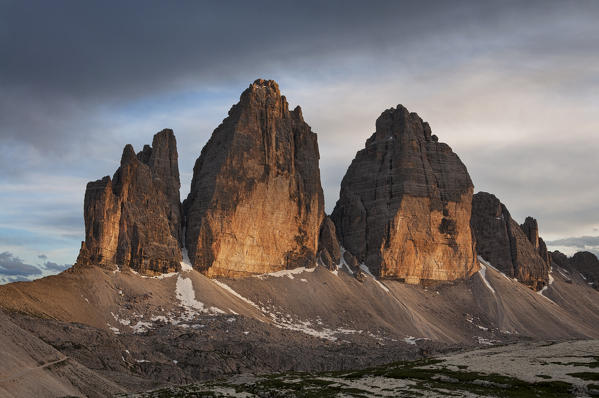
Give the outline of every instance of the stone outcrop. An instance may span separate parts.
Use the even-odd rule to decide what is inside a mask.
[[[599,260],[595,254],[587,251],[578,252],[569,258],[564,254],[558,251],[551,252],[551,258],[555,267],[556,265],[566,270],[573,278],[577,272],[586,283],[594,288],[599,290]]]
[[[547,265],[550,266],[551,262],[550,254],[544,241],[539,235],[539,230],[537,220],[531,217],[527,217],[524,223],[520,225],[522,230],[538,253]]]
[[[336,232],[335,226],[331,219],[327,216],[323,220],[320,230],[319,236],[318,253],[321,264],[330,269],[336,269],[341,259],[341,251]]]
[[[417,114],[408,112],[405,107],[399,105],[383,112],[376,122],[376,131],[366,142],[365,148],[358,152],[342,181],[340,197],[331,216],[343,247],[367,265],[372,273],[382,278],[403,280],[409,283],[417,283],[423,280],[451,280],[467,277],[479,269],[470,226],[473,185],[464,165],[447,144],[440,143],[429,127]]]
[[[180,186],[176,140],[172,130],[163,130],[155,135],[151,147],[147,145],[137,155],[131,145],[125,146],[119,167],[112,179],[108,176],[87,184],[84,203],[85,237],[78,260],[79,265],[94,264],[111,267],[115,265],[128,266],[141,273],[149,274],[174,271],[180,267],[181,255],[180,245],[181,229],[181,209],[179,195]]]
[[[319,154],[316,135],[304,121],[300,107],[289,111],[287,102],[274,81],[257,80],[242,93],[239,103],[232,107],[228,116],[214,132],[195,163],[191,191],[183,205],[186,219],[186,247],[193,266],[209,276],[227,276],[234,277],[315,265],[320,226],[324,215],[324,202],[319,169]]]
[[[484,192],[479,192],[473,196],[472,209],[472,227],[476,240],[477,251],[479,255],[498,269],[510,277],[515,278],[535,290],[541,289],[548,282],[549,263],[539,254],[541,245],[538,235],[538,226],[535,219],[528,218],[524,225],[524,231],[512,218],[506,206],[502,204],[498,198],[491,194]]]

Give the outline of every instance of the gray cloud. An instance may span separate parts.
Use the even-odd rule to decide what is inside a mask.
[[[70,267],[72,265],[68,264],[58,264],[54,262],[49,261],[45,261],[43,265],[46,270],[53,272],[61,272]]]
[[[0,255],[0,275],[11,277],[28,277],[34,275],[41,275],[41,270],[35,266],[23,263],[23,260],[9,252],[2,252]]]
[[[564,252],[569,255],[571,255],[575,252],[584,251],[588,251],[594,254],[599,257],[599,236],[584,236],[580,237],[572,237],[560,239],[555,240],[546,242],[550,249],[559,250]]]
[[[3,193],[0,228],[17,228],[31,235],[0,232],[0,250],[26,244],[34,258],[41,249],[51,255],[50,246],[61,250],[65,257],[51,257],[60,263],[72,261],[83,233],[82,206],[85,182],[115,172],[123,145],[131,142],[138,149],[163,127],[174,127],[179,144],[183,199],[187,193],[193,162],[211,133],[248,83],[258,77],[275,78],[292,104],[301,104],[307,121],[319,135],[322,177],[328,211],[332,210],[345,169],[373,129],[376,117],[386,108],[402,103],[428,120],[439,137],[451,145],[468,166],[477,189],[496,193],[519,221],[529,214],[539,218],[542,235],[551,238],[588,234],[597,224],[597,185],[590,172],[599,146],[597,117],[599,54],[598,2],[524,1],[481,2],[441,1],[419,5],[413,2],[304,1],[300,3],[269,1],[198,2],[184,1],[175,4],[153,1],[119,3],[64,1],[21,2],[0,0],[0,154],[0,189]],[[45,240],[48,247],[33,249],[36,243]]]

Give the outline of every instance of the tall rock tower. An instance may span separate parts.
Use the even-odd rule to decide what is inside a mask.
[[[179,195],[180,186],[176,140],[172,130],[163,130],[154,136],[152,147],[147,145],[136,155],[131,145],[125,146],[119,167],[112,179],[107,176],[102,179],[87,184],[84,203],[85,237],[78,260],[79,265],[92,264],[107,266],[123,265],[145,274],[149,274],[174,271],[180,267],[181,255],[180,244],[182,216]]]
[[[275,81],[259,79],[252,84],[242,94],[239,102],[231,108],[228,116],[214,132],[195,163],[191,191],[183,205],[185,214],[186,228],[185,243],[193,266],[207,275],[236,277],[314,265],[321,222],[324,216],[324,200],[320,181],[318,144],[316,135],[304,121],[299,107],[289,111],[287,102]]]
[[[376,131],[366,142],[365,148],[358,152],[342,181],[340,196],[331,217],[342,245],[381,278],[399,279],[409,283],[418,283],[423,280],[433,280],[444,281],[467,277],[479,269],[470,226],[470,220],[473,185],[464,165],[447,144],[440,143],[429,127],[416,113],[411,113],[401,105],[383,112],[376,122]]]

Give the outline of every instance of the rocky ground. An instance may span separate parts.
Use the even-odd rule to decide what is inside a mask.
[[[599,340],[588,341],[524,343],[475,350],[411,362],[398,362],[382,366],[347,372],[287,373],[259,376],[243,375],[223,380],[162,389],[146,393],[122,395],[128,397],[174,397],[197,396],[230,397],[412,397],[444,397],[448,396],[467,397],[563,397],[599,395]]]
[[[0,335],[4,346],[45,348],[13,352],[0,349],[0,363],[16,365],[0,369],[0,386],[8,396],[28,396],[27,386],[42,385],[45,389],[36,396],[105,396],[110,393],[147,391],[172,386],[188,385],[248,374],[262,374],[308,372],[345,372],[404,361],[422,360],[480,347],[495,347],[510,343],[550,340],[599,339],[599,293],[575,275],[567,279],[557,268],[552,274],[552,281],[545,291],[535,292],[483,263],[481,271],[464,281],[417,286],[373,278],[364,269],[359,280],[343,262],[340,269],[332,271],[323,267],[286,271],[239,279],[209,279],[194,270],[187,269],[160,277],[144,277],[126,269],[112,271],[96,267],[82,268],[33,282],[0,286],[0,303],[5,314]],[[48,383],[36,384],[41,376],[49,379]],[[327,373],[329,377],[340,377],[345,373]],[[479,373],[492,371],[476,368]]]

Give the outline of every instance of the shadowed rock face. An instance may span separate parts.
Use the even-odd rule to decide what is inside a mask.
[[[341,251],[336,232],[335,226],[330,217],[326,216],[323,220],[320,230],[319,241],[319,259],[324,266],[330,269],[336,269],[341,259]]]
[[[594,288],[599,290],[599,259],[593,253],[586,251],[576,253],[571,257],[569,258],[564,254],[558,251],[551,252],[551,258],[553,263],[565,269],[572,274],[575,273],[579,273],[586,283]]]
[[[508,210],[494,195],[484,192],[479,192],[473,196],[472,213],[472,227],[476,240],[477,251],[480,256],[507,275],[527,285],[535,290],[541,289],[548,282],[549,263],[541,257],[537,223],[534,219],[528,218],[524,225],[526,232],[512,219]]]
[[[439,142],[427,123],[418,116],[399,105],[382,113],[376,122],[376,132],[367,140],[365,148],[358,152],[342,181],[340,197],[332,214],[339,238],[343,246],[380,277],[404,280],[409,283],[417,283],[421,280],[452,280],[469,276],[478,269],[470,225],[471,204],[473,185],[464,165],[448,145]]]
[[[551,265],[551,261],[550,254],[545,243],[541,237],[539,237],[539,230],[537,220],[531,217],[527,217],[524,223],[520,226],[522,230],[545,263],[549,266]]]
[[[136,155],[131,144],[125,147],[122,155],[121,164],[112,179],[107,176],[100,180],[88,183],[85,194],[84,211],[86,239],[82,246],[78,261],[79,265],[94,264],[112,266],[116,264],[128,266],[141,273],[149,274],[174,271],[179,268],[181,259],[180,243],[181,227],[181,214],[179,196],[180,187],[176,141],[172,130],[163,130],[154,136],[152,147],[147,145]]]
[[[319,155],[316,135],[304,121],[299,107],[290,112],[285,97],[280,94],[278,85],[273,81],[256,80],[241,96],[240,102],[231,108],[229,115],[215,131],[196,162],[190,194],[184,203],[186,218],[186,245],[193,266],[209,276],[240,276],[314,265],[321,222],[324,216],[324,202],[319,173]]]

